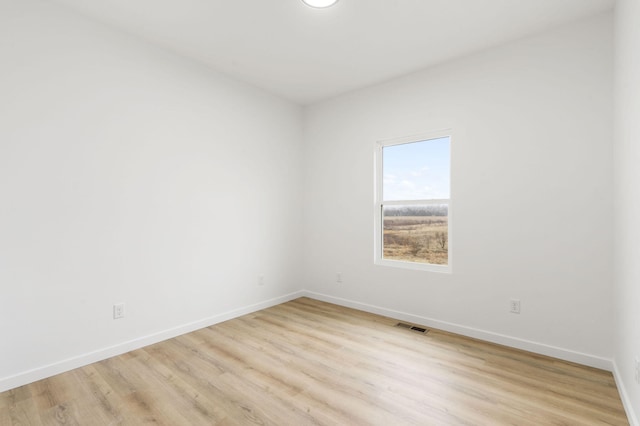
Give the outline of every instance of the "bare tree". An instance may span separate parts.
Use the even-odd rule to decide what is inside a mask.
[[[423,236],[423,245],[428,253],[430,249],[432,238],[432,236],[428,234]]]
[[[417,256],[417,255],[420,251],[422,249],[422,245],[418,239],[416,238],[411,240],[410,249],[410,251],[413,256]]]
[[[436,239],[437,241],[440,245],[443,250],[445,249],[447,241],[447,234],[443,232],[437,232],[436,235]]]

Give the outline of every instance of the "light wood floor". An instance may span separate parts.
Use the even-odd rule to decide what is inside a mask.
[[[410,425],[628,425],[612,375],[607,372],[491,344],[431,329],[426,335],[394,326],[398,321],[305,298],[297,300],[229,321],[0,394],[0,425],[140,425],[148,423],[167,425]]]

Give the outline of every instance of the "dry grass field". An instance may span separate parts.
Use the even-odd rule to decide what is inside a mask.
[[[384,234],[383,255],[384,259],[425,263],[444,265],[448,264],[448,216],[385,216],[384,221]]]

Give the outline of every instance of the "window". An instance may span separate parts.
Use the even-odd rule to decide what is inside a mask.
[[[375,258],[377,264],[443,272],[451,272],[451,250],[450,149],[451,137],[450,133],[441,132],[427,136],[378,142],[376,156]]]

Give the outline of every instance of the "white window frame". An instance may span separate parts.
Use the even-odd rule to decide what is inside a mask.
[[[443,273],[452,273],[453,255],[453,224],[452,205],[453,191],[451,175],[452,167],[452,146],[454,138],[451,128],[416,135],[377,141],[375,145],[375,171],[374,182],[375,186],[374,221],[374,264],[384,266]],[[401,200],[383,201],[383,147],[426,141],[444,137],[449,137],[449,170],[450,190],[449,199]],[[383,206],[400,205],[437,205],[448,204],[448,265],[443,265],[384,259],[383,254],[383,233],[382,212]]]

